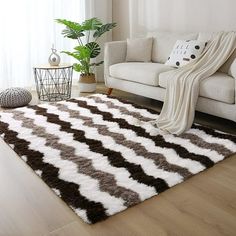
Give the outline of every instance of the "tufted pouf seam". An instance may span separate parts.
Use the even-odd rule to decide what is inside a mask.
[[[24,106],[30,104],[28,103],[32,100],[32,96],[31,93],[27,90],[23,88],[14,87],[12,88],[7,89],[0,93],[0,106],[6,108],[12,108]]]

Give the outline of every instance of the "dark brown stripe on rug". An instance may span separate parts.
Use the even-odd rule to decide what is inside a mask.
[[[70,133],[72,133],[75,140],[88,145],[91,151],[96,152],[108,157],[110,164],[116,167],[121,168],[125,168],[131,175],[131,177],[139,182],[155,188],[158,193],[162,192],[169,188],[168,184],[163,179],[159,178],[155,178],[146,174],[143,170],[141,166],[133,163],[128,162],[120,153],[107,148],[104,148],[102,142],[97,140],[91,139],[85,137],[85,132],[80,130],[73,129],[71,126],[71,123],[61,120],[58,115],[52,113],[48,113],[46,109],[41,107],[35,106],[30,107],[35,110],[37,114],[42,115],[46,117],[48,122],[60,125],[60,130]]]
[[[153,121],[153,118],[142,116],[139,112],[133,112],[128,110],[127,108],[120,106],[115,105],[112,101],[106,101],[106,105],[110,108],[114,108],[117,109],[123,114],[129,115],[134,117],[140,120],[141,121],[147,122],[149,121]],[[94,99],[95,101],[100,103],[104,103],[104,101],[99,97],[94,97]]]
[[[43,137],[46,141],[45,145],[53,148],[56,150],[60,150],[60,156],[62,159],[71,161],[76,164],[78,169],[80,173],[87,175],[99,181],[99,186],[102,191],[107,192],[112,196],[119,198],[121,197],[124,200],[127,207],[133,205],[137,204],[141,201],[138,194],[129,189],[119,186],[116,183],[115,177],[109,173],[98,170],[93,167],[92,160],[85,158],[86,157],[76,155],[76,151],[74,147],[69,146],[59,142],[59,137],[55,135],[48,133],[46,129],[43,127],[36,125],[33,119],[27,118],[24,115],[24,113],[16,110],[14,113],[14,119],[23,121],[21,126],[28,128],[32,130],[32,134],[36,135],[38,137]]]
[[[125,104],[131,105],[136,108],[139,109],[141,109],[146,110],[152,114],[157,115],[159,114],[159,112],[154,110],[150,108],[148,108],[144,106],[136,104],[130,101],[128,101],[122,98],[118,98],[114,96],[110,95],[109,96],[107,95],[108,98],[111,98],[121,102]],[[90,96],[94,98],[96,96]]]
[[[79,190],[80,186],[77,184],[65,181],[59,178],[59,172],[58,174],[59,169],[52,165],[48,163],[43,162],[43,155],[41,152],[33,150],[29,148],[30,143],[27,141],[18,137],[18,133],[14,131],[9,129],[9,125],[5,123],[0,121],[0,129],[1,133],[4,133],[4,140],[8,143],[14,145],[14,150],[21,156],[27,156],[27,164],[34,170],[42,170],[41,178],[47,183],[49,187],[57,189],[60,191],[61,197],[65,202],[69,204],[75,208],[78,208],[86,210],[88,219],[93,223],[95,223],[99,221],[104,220],[108,217],[105,212],[105,210],[102,204],[92,201],[88,200],[88,199],[81,195]]]
[[[153,160],[156,165],[160,168],[166,171],[180,174],[185,179],[186,179],[193,175],[185,168],[169,163],[163,155],[159,153],[154,153],[150,152],[143,146],[139,143],[135,142],[136,141],[127,140],[123,134],[113,132],[109,131],[108,127],[105,125],[95,124],[92,118],[91,118],[87,116],[82,116],[79,111],[71,110],[68,106],[58,103],[54,104],[60,111],[67,112],[69,113],[71,118],[73,118],[80,119],[84,121],[83,125],[85,125],[89,127],[93,127],[97,128],[99,134],[106,136],[106,135],[112,137],[115,141],[115,142],[133,150],[136,154],[144,157],[148,159]]]
[[[205,132],[205,133],[214,137],[220,138],[222,139],[226,139],[230,140],[234,143],[236,143],[236,136],[230,134],[222,133],[216,131],[210,128],[204,126],[198,125],[193,124],[192,127],[192,128],[201,130]]]
[[[104,120],[115,122],[117,122],[121,128],[130,129],[134,131],[139,136],[147,138],[153,140],[156,146],[162,147],[165,148],[169,148],[175,150],[177,154],[181,157],[185,159],[190,159],[199,162],[203,165],[208,168],[213,166],[215,164],[214,163],[211,159],[206,156],[202,155],[198,155],[194,153],[190,152],[185,148],[177,144],[168,142],[164,140],[164,138],[160,135],[152,136],[145,131],[146,130],[141,127],[136,126],[129,124],[126,120],[119,118],[114,118],[112,114],[108,112],[106,112],[99,110],[97,106],[90,105],[85,101],[78,100],[74,99],[71,99],[70,102],[72,102],[76,103],[81,107],[85,108],[89,108],[92,113],[102,115]]]

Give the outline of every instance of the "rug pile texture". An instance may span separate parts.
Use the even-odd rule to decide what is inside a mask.
[[[100,94],[96,94],[91,96],[54,103],[35,106],[29,106],[0,112],[0,130],[1,136],[14,150],[58,196],[62,199],[87,223],[96,223],[162,192],[173,186],[206,169],[236,152],[236,136],[232,135],[194,124],[189,131],[179,136],[169,134],[161,135],[151,121],[157,119],[158,113],[116,98]]]

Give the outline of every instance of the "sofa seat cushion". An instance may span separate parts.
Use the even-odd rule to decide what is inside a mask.
[[[232,77],[224,73],[218,72],[203,81],[202,81],[200,85],[200,89],[199,93],[201,97],[209,98],[215,100],[223,102],[230,104],[234,104],[235,102],[235,79]],[[167,82],[170,77],[168,72],[164,72],[166,73],[161,73],[159,76],[159,83],[160,87],[166,88],[167,86]]]
[[[139,83],[154,86],[159,86],[159,74],[166,71],[173,70],[173,68],[165,65],[164,64],[154,63],[131,62],[126,62],[128,63],[121,63],[110,66],[109,70],[110,76],[120,79]]]

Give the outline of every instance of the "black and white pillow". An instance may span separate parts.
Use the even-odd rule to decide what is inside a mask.
[[[174,67],[181,67],[188,64],[189,63],[194,60],[199,58],[205,47],[207,43],[208,42],[203,42],[196,40],[177,40],[173,49],[168,59],[165,64],[166,65]]]

